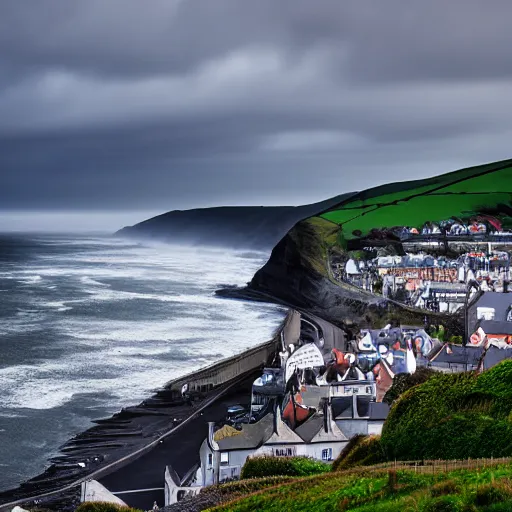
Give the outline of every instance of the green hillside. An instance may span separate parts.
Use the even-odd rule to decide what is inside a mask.
[[[499,457],[512,455],[512,360],[507,360],[477,376],[473,373],[443,374],[435,374],[423,384],[412,388],[403,394],[394,404],[384,426],[381,438],[381,443],[388,460],[398,459],[405,460],[432,459],[457,459],[487,457]]]
[[[242,512],[265,511],[294,512],[336,512],[340,511],[361,512],[471,512],[476,511],[503,512],[512,510],[512,469],[508,464],[491,468],[476,470],[460,470],[446,473],[428,474],[417,474],[412,471],[374,471],[342,472],[312,477],[300,478],[251,493],[244,497],[235,499],[208,510],[212,512]]]
[[[512,196],[512,159],[444,174],[430,179],[388,184],[361,192],[343,201],[321,214],[321,217],[341,226],[343,239],[348,240],[366,235],[373,229],[390,228],[403,225],[420,228],[428,221],[439,222],[454,216],[465,218],[484,213],[497,214],[504,213],[510,215],[510,207]]]

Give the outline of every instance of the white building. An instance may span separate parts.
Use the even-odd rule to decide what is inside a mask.
[[[213,429],[213,424],[209,423],[209,432],[200,449],[201,473],[203,480],[201,484],[206,486],[233,479],[238,479],[242,468],[247,458],[251,456],[267,455],[274,456],[304,456],[325,461],[333,461],[349,440],[338,427],[332,417],[330,407],[326,407],[327,415],[316,413],[293,431],[282,419],[279,408],[275,413],[268,414],[257,423],[243,425],[242,430],[235,435],[216,440]]]

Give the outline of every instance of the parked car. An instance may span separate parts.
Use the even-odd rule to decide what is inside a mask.
[[[241,405],[237,404],[228,407],[226,416],[226,420],[228,423],[232,421],[236,418],[244,415],[248,412],[247,408]]]
[[[227,423],[231,426],[239,430],[243,429],[241,425],[251,423],[255,421],[255,419],[250,413],[246,413],[239,416],[233,418]]]

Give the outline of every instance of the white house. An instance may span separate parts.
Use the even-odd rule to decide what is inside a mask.
[[[333,420],[330,407],[326,407],[327,415],[316,413],[307,420],[294,431],[282,420],[280,408],[274,413],[268,414],[256,423],[243,425],[242,430],[231,436],[216,440],[212,423],[209,424],[208,436],[203,443],[200,450],[202,485],[206,486],[225,481],[239,478],[241,470],[247,458],[251,456],[265,455],[280,456],[305,456],[314,458],[319,460],[330,461],[337,457],[346,444],[348,440]]]

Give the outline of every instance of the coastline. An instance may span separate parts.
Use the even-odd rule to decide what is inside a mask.
[[[293,311],[289,311],[271,339],[247,350],[170,381],[152,396],[134,407],[127,407],[108,418],[94,420],[95,425],[71,439],[60,448],[61,455],[50,460],[53,464],[41,474],[12,489],[0,491],[0,510],[37,499],[53,497],[80,484],[91,477],[100,478],[114,472],[119,468],[148,452],[168,435],[180,429],[188,421],[217,400],[230,389],[235,388],[239,382],[266,363],[264,359],[272,357],[282,334],[294,319]],[[187,383],[197,399],[188,404],[181,396],[181,387]],[[87,461],[85,469],[77,463]]]

